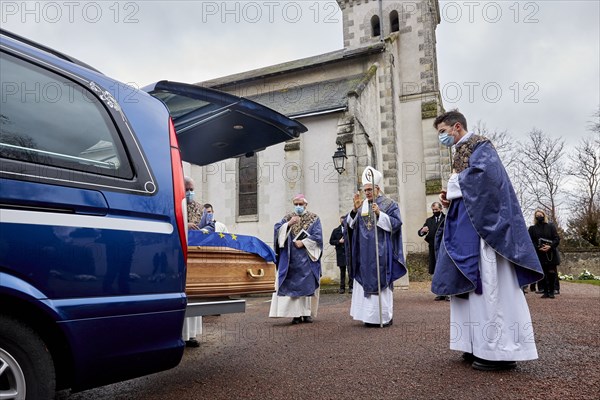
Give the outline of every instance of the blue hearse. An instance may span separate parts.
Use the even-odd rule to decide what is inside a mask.
[[[307,130],[303,125],[251,101],[201,87],[164,81],[147,88],[150,93],[132,90],[80,61],[6,31],[0,31],[1,98],[0,103],[0,398],[53,399],[55,389],[82,390],[171,368],[179,363],[185,347],[180,335],[187,304],[185,289],[187,244],[186,215],[182,160],[201,165],[232,157],[241,156],[298,136]],[[220,300],[209,304],[212,313],[220,312]]]

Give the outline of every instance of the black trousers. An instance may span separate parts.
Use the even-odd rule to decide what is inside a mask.
[[[547,275],[545,271],[546,270],[543,266],[543,268],[545,275],[544,279],[530,285],[530,291],[535,292],[536,290],[536,283],[537,285],[537,290],[540,291],[544,291],[545,293],[546,281]],[[556,268],[555,266],[554,291],[560,290],[560,280],[558,276],[557,266]]]
[[[545,276],[543,282],[543,287],[537,286],[542,290],[543,290],[545,294],[554,294],[556,287],[556,283],[558,275],[557,272],[557,265],[542,265],[543,270]]]
[[[435,249],[433,245],[429,245],[428,262],[428,271],[430,275],[433,275],[435,271],[436,262],[436,258]]]
[[[338,266],[340,269],[340,289],[344,289],[345,291],[346,274],[347,268],[346,266]],[[353,280],[351,279],[349,273],[348,276],[348,285],[349,289],[353,289]]]

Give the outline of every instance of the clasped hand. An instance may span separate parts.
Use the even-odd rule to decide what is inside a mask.
[[[450,202],[446,197],[447,193],[448,192],[444,190],[440,193],[439,198],[441,203],[444,208],[448,208],[450,206]]]
[[[542,246],[538,249],[543,252],[548,252],[551,248],[551,246],[546,244]]]

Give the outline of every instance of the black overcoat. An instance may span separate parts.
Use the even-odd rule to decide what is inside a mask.
[[[430,274],[433,274],[435,270],[436,259],[435,248],[435,239],[436,233],[445,220],[445,214],[441,213],[437,223],[434,216],[427,218],[422,228],[419,229],[418,234],[420,236],[425,236],[425,240],[428,244],[429,250],[429,267],[428,269]],[[428,233],[426,234],[421,233],[421,230],[424,226],[428,227]]]
[[[343,238],[342,226],[340,225],[332,231],[329,242],[331,245],[335,246],[336,252],[336,258],[337,266],[346,266],[345,244],[339,242],[339,240]]]

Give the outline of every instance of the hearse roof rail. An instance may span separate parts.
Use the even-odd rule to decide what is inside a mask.
[[[81,66],[99,73],[102,73],[95,68],[73,57],[67,55],[29,39],[23,37],[19,35],[9,31],[0,28],[0,35],[3,35],[33,47],[51,54],[62,59],[73,63],[77,65]]]

